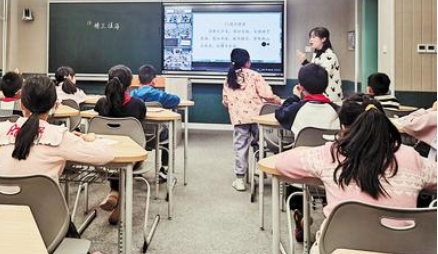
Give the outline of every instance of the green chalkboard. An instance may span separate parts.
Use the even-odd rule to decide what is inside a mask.
[[[136,72],[141,65],[147,63],[154,65],[160,72],[162,68],[162,14],[163,10],[162,3],[156,2],[125,2],[50,2],[49,7],[49,59],[48,70],[51,74],[60,66],[66,65],[72,67],[77,73],[92,74],[106,74],[111,67],[117,64],[125,64]]]

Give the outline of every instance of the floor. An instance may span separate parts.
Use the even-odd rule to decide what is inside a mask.
[[[187,174],[188,186],[183,186],[182,181],[183,149],[180,145],[177,150],[176,167],[176,176],[178,180],[175,190],[175,196],[174,217],[169,221],[167,217],[167,203],[165,199],[165,185],[161,185],[160,199],[156,200],[152,198],[149,219],[149,227],[157,213],[161,218],[159,224],[147,253],[154,254],[198,254],[213,253],[217,254],[240,253],[265,254],[271,252],[271,230],[270,179],[266,179],[265,198],[265,231],[260,231],[259,223],[258,203],[250,203],[250,192],[237,192],[230,186],[234,179],[233,170],[233,157],[232,132],[226,131],[190,131],[190,138],[189,165]],[[100,209],[98,205],[108,192],[110,187],[106,184],[95,184],[90,187],[90,206],[97,211],[97,218],[85,232],[83,237],[92,241],[91,253],[98,251],[104,254],[117,254],[117,227],[109,225],[107,221],[109,213]],[[134,238],[137,250],[142,246],[142,228],[144,209],[145,189],[139,181],[134,187]],[[282,240],[286,243],[287,237],[285,213],[282,213]],[[146,176],[152,184],[152,169]],[[302,252],[302,246],[298,244],[296,253]],[[144,167],[152,167],[152,161],[148,161]],[[313,231],[317,229],[318,222],[313,224]],[[80,223],[82,218],[78,218],[76,225]],[[285,244],[285,248],[289,248],[289,244]],[[132,253],[140,253],[139,250]],[[155,189],[152,185],[153,194]],[[74,198],[72,193],[71,200]]]

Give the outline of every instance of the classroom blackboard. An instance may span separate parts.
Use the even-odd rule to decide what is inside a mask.
[[[106,74],[111,67],[117,64],[124,64],[130,67],[135,73],[142,64],[148,63],[154,65],[160,73],[162,68],[162,38],[161,34],[162,26],[162,3],[155,2],[56,2],[50,2],[49,7],[48,72],[52,73],[60,66],[71,66],[77,73],[90,74]]]

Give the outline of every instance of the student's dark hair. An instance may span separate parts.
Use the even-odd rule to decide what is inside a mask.
[[[31,148],[38,136],[39,132],[39,114],[46,113],[50,111],[55,105],[57,98],[55,86],[53,82],[46,76],[32,76],[26,80],[22,89],[21,98],[22,104],[31,112],[30,116],[22,126],[16,137],[14,151],[13,149],[12,157],[19,160],[24,160],[28,157]]]
[[[132,81],[132,72],[127,66],[121,65],[116,65],[110,69],[108,74],[109,76],[109,80],[105,88],[105,98],[106,96],[105,104],[103,110],[106,115],[110,114],[111,111],[116,114],[120,113],[121,108],[123,104],[125,98],[125,94]]]
[[[375,74],[371,74],[368,78],[368,86],[369,86],[373,89],[374,93],[374,95],[378,96],[380,95],[384,95],[388,94],[391,81],[390,80],[388,76],[384,73],[373,73]]]
[[[312,29],[311,29],[309,33],[309,38],[313,32],[315,36],[321,38],[321,39],[326,38],[326,39],[323,43],[323,47],[321,51],[323,51],[323,53],[326,49],[331,48],[332,50],[332,45],[330,39],[330,33],[328,29],[324,27],[316,27]]]
[[[14,72],[7,72],[2,78],[0,85],[0,89],[3,93],[5,97],[14,97],[17,92],[22,88],[23,80],[23,78],[18,74]]]
[[[333,176],[335,182],[342,188],[351,184],[355,184],[364,192],[368,194],[374,199],[378,199],[380,195],[389,196],[381,184],[381,180],[387,181],[387,177],[392,177],[396,175],[398,170],[398,164],[394,153],[400,148],[401,142],[400,134],[397,129],[386,116],[379,102],[366,95],[360,95],[362,98],[362,102],[356,97],[345,100],[339,112],[341,123],[347,127],[340,136],[336,139],[331,148],[331,153],[333,161],[338,163]],[[347,124],[353,121],[350,125]]]
[[[250,56],[247,50],[239,48],[236,48],[232,50],[231,55],[231,59],[232,65],[230,68],[228,72],[227,79],[227,83],[230,88],[234,90],[240,88],[240,84],[238,83],[237,82],[237,77],[236,70],[242,69],[245,65],[246,63],[250,61]]]
[[[62,90],[67,94],[72,94],[76,93],[78,89],[77,88],[73,82],[68,78],[69,76],[74,77],[76,74],[74,70],[70,67],[66,66],[60,66],[55,72],[55,85],[58,86],[62,83]]]
[[[157,71],[156,70],[152,65],[146,64],[139,68],[139,73],[138,71],[139,79],[141,84],[148,84],[152,82],[156,76]]]

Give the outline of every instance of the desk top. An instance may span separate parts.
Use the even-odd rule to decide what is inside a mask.
[[[136,162],[146,160],[148,156],[148,152],[134,141],[130,138],[126,136],[104,135],[97,135],[97,139],[102,139],[114,141],[117,143],[110,144],[114,152],[115,158],[111,163],[125,163]]]
[[[348,249],[338,249],[331,253],[334,254],[391,254],[389,253],[385,253],[369,251],[350,250]]]
[[[279,154],[276,155],[272,156],[262,159],[258,162],[259,169],[265,173],[271,175],[279,177],[283,180],[287,182],[290,182],[300,184],[322,185],[321,179],[312,177],[301,179],[291,179],[285,176],[281,173],[275,168],[275,162],[279,155]]]
[[[1,223],[0,232],[0,253],[29,254],[47,254],[47,250],[30,209],[28,206],[0,205],[0,225]]]
[[[80,112],[77,110],[65,105],[62,104],[58,106],[59,107],[55,110],[54,117],[57,118],[70,117],[75,116],[79,116]]]
[[[262,115],[254,117],[252,119],[254,122],[262,125],[267,126],[279,127],[280,125],[280,123],[276,120],[274,112],[270,114]]]
[[[91,105],[95,105],[99,99],[103,97],[103,95],[87,95],[84,103],[87,104]],[[185,100],[181,100],[181,101],[177,107],[180,108],[187,107],[191,107],[195,105],[195,102],[193,101]],[[156,104],[150,104],[154,106],[159,106],[161,105],[157,102]]]
[[[160,122],[161,121],[163,122],[177,120],[181,119],[181,115],[172,111],[168,110],[154,111],[156,110],[150,111],[148,110],[146,114],[146,120],[151,121],[156,121]],[[85,111],[81,111],[80,113],[81,117],[88,118],[92,118],[98,116],[97,112],[93,110],[87,110]]]

